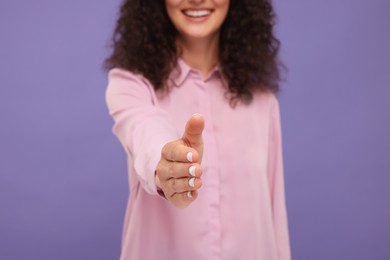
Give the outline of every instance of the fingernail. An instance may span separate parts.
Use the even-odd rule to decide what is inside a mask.
[[[187,193],[187,197],[191,199],[192,198],[192,194],[191,191],[188,191]]]
[[[194,177],[195,177],[196,166],[190,166],[189,169],[189,174]]]
[[[189,181],[189,185],[190,187],[194,187],[195,185],[195,178],[191,178]]]
[[[186,156],[187,160],[190,162],[192,162],[193,156],[192,152],[188,152]]]

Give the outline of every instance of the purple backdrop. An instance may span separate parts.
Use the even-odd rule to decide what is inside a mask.
[[[128,192],[125,157],[122,148],[111,132],[112,121],[107,112],[104,101],[106,74],[101,69],[101,63],[108,52],[107,43],[113,27],[119,1],[49,1],[38,0],[34,1],[0,1],[0,259],[9,260],[23,259],[52,260],[119,259],[122,224]],[[283,43],[282,57],[289,68],[280,98],[283,128],[286,190],[293,260],[363,259],[390,260],[390,169],[390,50],[389,16],[390,4],[389,0],[358,1],[354,0],[304,1],[275,0],[279,17],[278,34]]]

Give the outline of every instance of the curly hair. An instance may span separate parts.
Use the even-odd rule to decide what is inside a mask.
[[[221,71],[228,84],[228,93],[232,94],[230,100],[233,104],[239,100],[249,104],[253,97],[253,92],[258,90],[267,92],[271,91],[275,93],[279,91],[280,69],[281,64],[278,59],[278,55],[280,43],[273,33],[273,29],[275,22],[275,15],[272,7],[271,0],[231,0],[227,16],[221,28],[218,54]],[[124,0],[121,6],[112,41],[113,52],[105,61],[105,68],[109,69],[117,67],[141,74],[150,81],[156,90],[165,88],[167,80],[171,72],[176,65],[179,52],[175,42],[177,31],[168,16],[165,5],[165,1],[147,0]]]

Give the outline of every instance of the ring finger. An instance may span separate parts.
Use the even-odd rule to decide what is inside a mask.
[[[172,178],[168,180],[168,186],[169,184],[171,190],[175,193],[180,193],[188,191],[191,191],[199,189],[202,185],[202,182],[200,178],[192,177],[190,178]]]

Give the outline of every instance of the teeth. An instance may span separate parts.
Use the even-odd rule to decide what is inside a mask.
[[[209,15],[212,12],[208,10],[188,10],[184,12],[185,14],[186,15],[192,17],[200,17]]]

